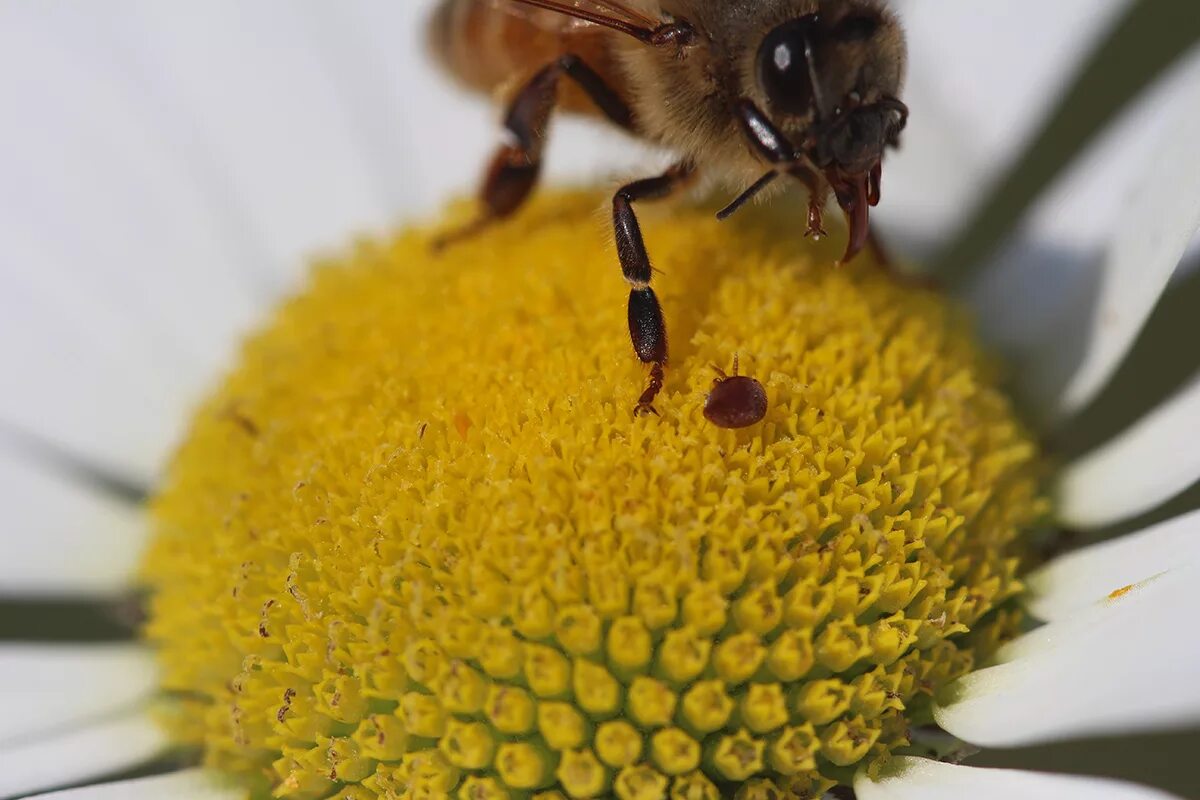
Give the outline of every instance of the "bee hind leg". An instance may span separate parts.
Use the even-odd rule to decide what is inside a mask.
[[[540,177],[549,120],[555,108],[559,83],[564,76],[578,84],[601,111],[614,123],[626,129],[633,129],[632,114],[627,105],[599,74],[576,55],[567,54],[542,68],[518,90],[505,113],[504,124],[511,140],[500,147],[488,166],[479,196],[480,212],[476,218],[461,228],[439,237],[433,244],[436,250],[473,235],[495,222],[511,216],[523,205],[536,186]]]
[[[613,219],[617,250],[624,277],[631,287],[628,305],[628,323],[633,347],[639,359],[650,366],[649,381],[635,408],[635,415],[657,413],[652,404],[663,387],[668,353],[666,324],[659,300],[650,285],[653,274],[653,268],[636,215],[631,205],[636,201],[663,199],[673,194],[688,183],[695,174],[695,167],[689,163],[680,163],[659,176],[633,182],[620,188],[613,198]]]

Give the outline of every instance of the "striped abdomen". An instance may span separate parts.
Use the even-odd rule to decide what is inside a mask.
[[[492,94],[512,88],[558,57],[569,52],[583,58],[615,90],[623,94],[621,75],[609,46],[610,36],[606,30],[576,26],[568,17],[540,11],[527,13],[517,5],[511,12],[497,6],[505,0],[441,0],[430,22],[429,37],[431,49],[440,64],[461,83],[480,92]],[[595,106],[572,84],[564,82],[560,95],[560,107],[570,111],[596,114]]]

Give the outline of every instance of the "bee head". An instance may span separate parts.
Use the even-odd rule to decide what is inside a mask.
[[[881,159],[885,147],[896,142],[905,122],[904,106],[895,99],[900,92],[905,60],[904,42],[897,23],[886,10],[872,3],[849,0],[825,0],[815,12],[789,19],[769,30],[757,52],[756,63],[759,87],[766,100],[766,112],[784,131],[803,129],[803,140],[794,142],[814,165],[822,169],[837,168],[844,172],[867,172]]]
[[[904,37],[896,19],[875,0],[823,0],[803,4],[804,13],[795,13],[769,26],[754,57],[755,93],[764,101],[758,126],[747,126],[759,151],[778,164],[785,149],[793,153],[794,170],[801,175],[813,170],[823,175],[850,220],[852,240],[849,256],[862,246],[867,233],[867,208],[879,202],[881,163],[886,147],[896,144],[907,120],[907,107],[898,99],[906,64]],[[761,130],[770,132],[770,141],[761,137]],[[778,141],[781,149],[763,146]]]

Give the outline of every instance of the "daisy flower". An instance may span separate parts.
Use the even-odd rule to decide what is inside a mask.
[[[391,234],[397,220],[424,217],[472,182],[494,136],[487,106],[455,96],[415,45],[429,4],[288,2],[163,4],[123,0],[100,9],[74,2],[0,5],[0,94],[9,113],[0,137],[1,479],[7,523],[0,566],[0,797],[141,798],[741,798],[1163,798],[1166,790],[1105,778],[996,767],[996,752],[1089,738],[1194,729],[1200,719],[1200,645],[1188,631],[1200,599],[1200,514],[1170,505],[1200,479],[1200,385],[1189,375],[1164,388],[1124,379],[1161,311],[1195,280],[1188,249],[1200,224],[1200,55],[1182,57],[1039,198],[997,254],[976,263],[957,231],[993,209],[976,204],[1015,165],[1038,177],[1021,154],[1081,62],[1112,29],[1141,24],[1127,2],[903,3],[913,56],[906,149],[891,162],[880,225],[913,263],[947,260],[954,294],[903,284],[866,259],[835,271],[833,247],[796,242],[794,212],[784,201],[720,224],[703,202],[645,210],[676,350],[658,418],[634,418],[623,403],[643,377],[623,338],[623,289],[595,214],[598,192],[547,190],[514,220],[437,257],[428,244],[466,208]],[[566,180],[644,168],[646,155],[611,133],[564,120],[548,158]],[[744,431],[722,431],[704,421],[705,393],[734,356],[767,391],[767,417]],[[1174,376],[1195,368],[1187,343],[1150,354]],[[1083,424],[1131,396],[1146,413]]]

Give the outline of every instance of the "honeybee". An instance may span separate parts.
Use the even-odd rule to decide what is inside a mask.
[[[525,76],[503,116],[509,137],[488,166],[480,195],[480,215],[472,224],[448,237],[447,242],[515,213],[539,179],[549,119],[554,108],[601,116],[622,129],[678,153],[678,161],[663,174],[623,185],[613,197],[612,212],[620,266],[629,285],[628,324],[635,353],[649,368],[649,379],[634,411],[648,413],[663,385],[668,346],[662,308],[651,286],[653,269],[632,204],[669,196],[690,183],[700,171],[746,189],[718,215],[725,218],[781,177],[799,180],[809,191],[806,235],[823,236],[822,212],[831,194],[847,216],[849,237],[843,261],[852,259],[869,241],[869,208],[880,201],[881,162],[886,147],[896,144],[909,114],[900,96],[908,56],[900,22],[881,0],[443,0],[431,20],[431,49],[452,75],[474,89],[494,93],[517,76]]]

